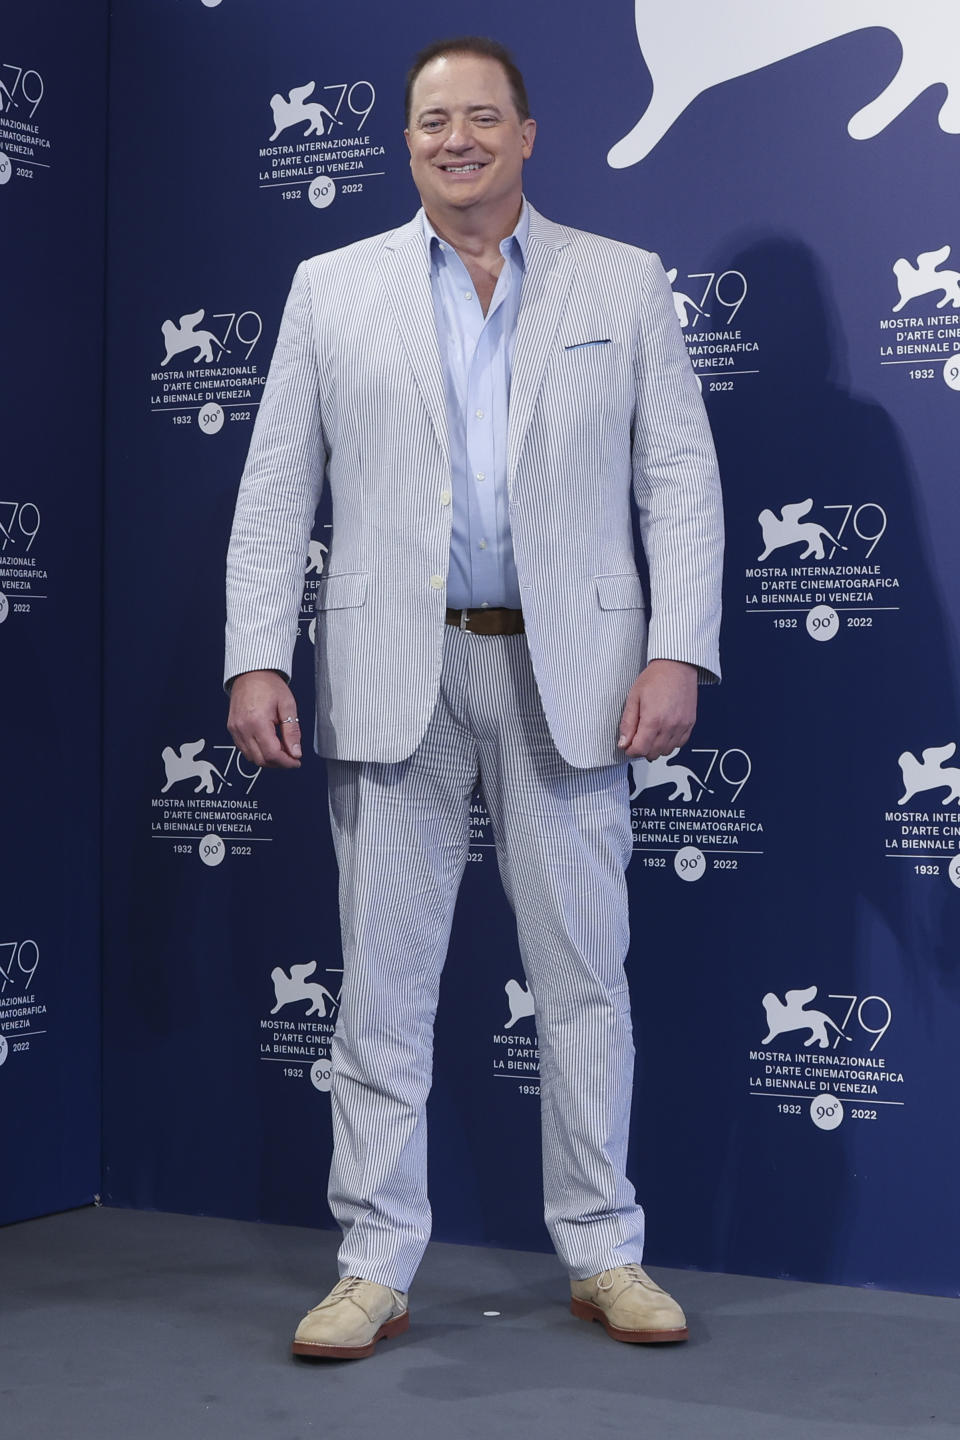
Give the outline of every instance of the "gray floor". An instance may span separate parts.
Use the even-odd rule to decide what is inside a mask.
[[[324,1437],[446,1440],[495,1435],[537,1440],[626,1435],[661,1440],[854,1440],[960,1436],[960,1303],[948,1300],[687,1272],[654,1272],[687,1308],[692,1340],[680,1348],[620,1345],[568,1313],[562,1272],[551,1256],[432,1245],[411,1296],[411,1329],[404,1337],[382,1343],[369,1361],[333,1363],[293,1361],[286,1349],[295,1323],[334,1278],[335,1235],[309,1230],[90,1208],[0,1229],[0,1435],[3,1440],[181,1440]]]

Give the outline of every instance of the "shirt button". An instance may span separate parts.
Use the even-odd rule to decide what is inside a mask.
[[[475,413],[476,419],[484,419],[484,412],[482,409],[478,409]]]
[[[430,586],[435,589],[442,589],[444,585],[444,576],[437,574],[435,574],[430,577]]]
[[[440,493],[439,499],[442,506],[448,506],[451,502],[451,493],[449,490],[445,490]]]
[[[478,548],[482,550],[487,549],[487,542],[484,538],[479,541]]]
[[[464,298],[467,302],[473,299],[472,292],[468,291],[464,293]]]
[[[480,608],[489,608],[489,602],[481,602],[481,604]]]
[[[476,476],[475,478],[479,481],[484,481],[486,478],[485,472],[476,472]]]

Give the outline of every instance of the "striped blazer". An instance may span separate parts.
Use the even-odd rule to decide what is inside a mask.
[[[261,667],[291,673],[308,543],[324,484],[330,486],[333,539],[316,600],[316,743],[321,755],[393,763],[412,754],[424,732],[438,696],[451,528],[450,467],[443,380],[420,216],[403,227],[302,262],[292,282],[242,477],[228,556],[226,678]],[[514,352],[508,436],[509,513],[529,649],[547,720],[560,755],[577,767],[622,761],[616,742],[623,700],[646,660],[664,656],[697,664],[704,679],[718,678],[722,512],[715,455],[706,415],[659,259],[644,250],[550,222],[531,208],[530,236]],[[649,604],[638,575],[631,520],[632,496],[649,573]]]

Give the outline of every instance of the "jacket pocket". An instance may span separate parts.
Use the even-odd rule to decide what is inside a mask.
[[[564,344],[564,350],[568,352],[575,351],[580,351],[590,349],[597,349],[611,345],[613,341],[608,337],[569,342]]]
[[[595,577],[600,606],[605,610],[636,609],[646,609],[646,601],[639,575],[635,573],[599,575]]]
[[[368,572],[356,572],[326,575],[322,578],[317,588],[315,606],[317,612],[361,606],[366,602]]]

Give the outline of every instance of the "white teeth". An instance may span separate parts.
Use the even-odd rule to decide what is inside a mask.
[[[482,167],[477,163],[460,166],[445,166],[443,167],[447,173],[466,173],[477,170]]]

